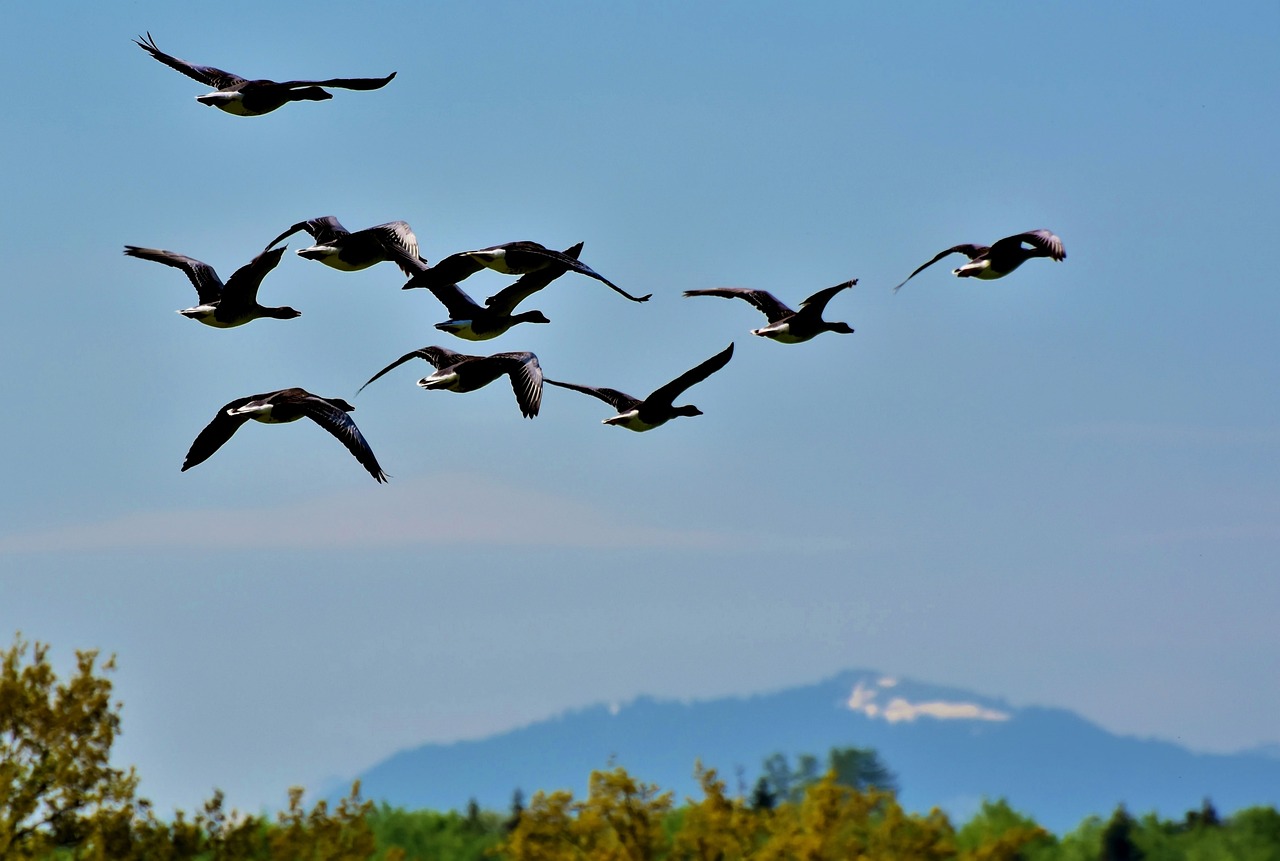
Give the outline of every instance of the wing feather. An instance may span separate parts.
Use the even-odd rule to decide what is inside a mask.
[[[672,405],[676,397],[695,384],[702,381],[725,366],[732,357],[734,346],[732,342],[727,348],[655,390],[645,401],[650,404]]]
[[[312,395],[301,403],[302,408],[306,415],[340,441],[348,450],[378,482],[386,482],[387,476],[379,464],[371,448],[352,418],[345,410],[325,399]]]
[[[246,79],[214,67],[193,64],[168,54],[160,50],[149,32],[145,38],[139,37],[133,41],[157,60],[191,78],[219,90],[245,83]]]
[[[510,377],[515,396],[522,413],[527,418],[537,417],[540,408],[544,378],[542,370],[537,356],[531,352],[508,352],[496,354],[489,358],[508,360],[509,364],[507,372]]]
[[[600,387],[595,387],[556,381],[549,378],[544,378],[543,383],[580,392],[592,396],[605,402],[614,408],[617,412],[622,413],[634,408],[639,404],[641,400],[615,389]]]
[[[930,260],[917,268],[902,282],[893,288],[895,293],[909,280],[922,271],[943,258],[953,253],[963,253],[971,260],[990,250],[990,247],[971,244],[963,244],[952,247],[940,252]]]
[[[767,291],[744,288],[723,287],[688,290],[683,293],[684,297],[707,296],[743,299],[765,314],[770,323],[775,323],[791,316],[795,312]]]
[[[159,263],[179,269],[183,271],[197,291],[199,302],[206,304],[217,302],[222,296],[225,287],[213,267],[201,261],[178,253],[160,249],[148,248],[126,245],[123,250],[126,255]]]
[[[224,405],[194,440],[184,460],[181,471],[185,471],[205,461],[230,439],[241,426],[251,418],[247,415],[230,415],[229,411],[236,409],[254,400],[266,397],[269,392],[236,399]]]

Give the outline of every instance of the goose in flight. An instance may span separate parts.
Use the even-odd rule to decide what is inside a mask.
[[[238,326],[259,318],[293,319],[302,313],[290,307],[264,307],[257,302],[258,289],[265,275],[277,266],[284,251],[284,247],[260,253],[249,263],[236,270],[224,285],[214,269],[206,263],[171,251],[126,245],[123,252],[128,256],[153,261],[182,270],[197,290],[199,305],[178,311],[181,315],[216,328],[228,328]]]
[[[402,289],[438,286],[456,283],[485,268],[505,274],[523,275],[539,271],[557,264],[602,282],[618,293],[635,302],[649,301],[651,294],[639,297],[633,296],[578,260],[562,252],[555,251],[533,241],[517,241],[480,249],[456,253],[441,260],[436,265],[416,274]]]
[[[427,262],[419,257],[418,242],[410,226],[405,221],[394,221],[353,232],[346,230],[334,216],[323,216],[295,224],[267,245],[268,249],[300,230],[312,235],[314,244],[295,253],[306,259],[315,260],[340,271],[359,271],[384,261],[394,261],[408,278],[427,268]]]
[[[414,358],[422,358],[437,368],[434,373],[418,381],[420,387],[430,390],[440,389],[462,393],[480,389],[504,375],[509,376],[519,408],[526,418],[534,418],[538,414],[542,397],[543,375],[537,356],[530,352],[507,352],[484,356],[465,355],[439,346],[427,346],[403,355],[369,379],[357,392],[393,369]]]
[[[237,116],[257,116],[271,112],[291,101],[309,100],[314,102],[333,98],[323,87],[331,87],[355,90],[373,90],[383,87],[395,77],[395,71],[384,78],[336,78],[324,80],[299,80],[280,82],[265,80],[247,80],[234,74],[213,67],[193,64],[161,51],[148,31],[145,38],[139,37],[133,41],[158,61],[206,85],[215,88],[213,92],[196,97],[197,101]]]
[[[545,379],[545,383],[590,395],[608,403],[618,414],[603,420],[604,424],[618,426],[638,432],[651,430],[678,416],[696,416],[704,414],[694,405],[675,406],[673,402],[687,389],[724,367],[732,357],[734,346],[732,342],[726,349],[655,390],[646,398],[640,399],[611,388],[599,388]]]
[[[307,416],[340,441],[379,483],[387,481],[387,476],[378,463],[369,445],[348,413],[355,408],[343,399],[323,398],[296,387],[236,399],[224,405],[193,442],[181,468],[185,471],[205,461],[233,436],[238,429],[251,419],[270,424],[292,422]]]
[[[524,275],[511,285],[485,300],[485,305],[478,304],[456,284],[426,285],[428,289],[444,304],[450,316],[449,320],[436,324],[435,328],[448,332],[462,339],[473,341],[489,340],[502,334],[519,323],[550,323],[549,319],[540,311],[534,310],[514,314],[514,309],[529,296],[545,287],[569,270],[566,265],[556,262],[548,266]],[[565,256],[577,259],[583,246],[581,242],[564,251]]]
[[[823,289],[803,300],[798,311],[794,311],[767,291],[733,287],[699,289],[684,291],[684,297],[711,296],[743,299],[765,314],[769,325],[751,330],[751,334],[790,344],[807,341],[820,334],[827,331],[850,335],[855,331],[847,323],[822,320],[822,314],[831,298],[841,291],[857,284],[856,278],[837,285]]]
[[[1039,229],[999,239],[991,246],[968,244],[957,245],[942,251],[914,271],[902,282],[893,288],[895,292],[918,273],[949,254],[962,252],[970,261],[953,270],[953,274],[959,277],[976,277],[983,280],[992,280],[1003,277],[1018,268],[1026,260],[1037,257],[1048,257],[1060,263],[1066,256],[1062,242],[1058,236],[1045,229]]]

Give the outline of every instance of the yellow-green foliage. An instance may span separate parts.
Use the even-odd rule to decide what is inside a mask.
[[[784,802],[770,811],[751,811],[740,798],[729,798],[713,770],[697,769],[704,797],[681,808],[674,829],[667,833],[660,824],[671,812],[670,794],[636,781],[622,769],[593,773],[588,799],[575,802],[570,792],[538,793],[507,840],[499,848],[499,854],[514,861],[545,861],[685,859],[692,861],[735,861],[748,858],[763,861],[841,861],[845,859],[942,861],[956,856],[954,833],[946,817],[937,810],[925,816],[904,813],[892,794],[877,790],[860,791],[838,784],[833,773],[809,786],[797,802]]]

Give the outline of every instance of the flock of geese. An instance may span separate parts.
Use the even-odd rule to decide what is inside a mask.
[[[581,243],[559,252],[532,241],[517,241],[451,254],[432,266],[420,256],[417,239],[407,222],[394,221],[351,232],[331,215],[294,223],[224,282],[210,265],[173,251],[126,245],[124,254],[181,269],[196,289],[198,304],[177,313],[217,329],[239,326],[261,318],[294,319],[302,313],[292,308],[263,306],[257,299],[263,279],[279,264],[286,247],[279,244],[297,232],[307,232],[314,242],[296,254],[342,271],[359,271],[384,262],[394,263],[407,277],[402,289],[427,289],[441,302],[450,317],[435,327],[466,341],[490,340],[523,323],[550,323],[542,311],[516,311],[521,303],[569,271],[597,280],[630,301],[646,302],[651,295],[634,296],[580,261]],[[417,383],[422,389],[474,392],[505,375],[510,380],[521,414],[530,419],[539,414],[544,383],[597,397],[616,412],[602,423],[645,432],[676,418],[702,415],[697,406],[674,404],[685,391],[723,368],[733,356],[733,343],[641,399],[614,389],[552,380],[544,376],[537,356],[531,352],[501,352],[486,356],[468,355],[439,346],[426,346],[403,355],[372,376],[359,390],[406,362],[422,358],[436,369]],[[208,459],[248,421],[283,423],[308,417],[336,437],[379,483],[388,478],[350,414],[355,408],[344,399],[322,397],[296,387],[238,398],[222,406],[192,444],[182,466],[184,471]],[[256,116],[271,112],[292,101],[319,101],[333,98],[325,88],[378,90],[396,77],[277,81],[246,79],[213,67],[193,64],[161,51],[149,33],[134,42],[156,60],[214,89],[196,100],[236,116]],[[795,311],[765,290],[728,287],[688,290],[685,297],[707,296],[745,300],[765,315],[767,323],[750,334],[787,344],[805,342],[824,332],[852,334],[849,324],[822,318],[830,299],[858,282],[854,278],[813,293]],[[894,291],[928,267],[953,253],[969,259],[952,274],[988,280],[1004,277],[1032,258],[1066,259],[1061,239],[1048,230],[1038,229],[999,239],[990,246],[963,244],[945,249],[911,273]],[[484,269],[519,277],[506,288],[478,303],[458,283]]]

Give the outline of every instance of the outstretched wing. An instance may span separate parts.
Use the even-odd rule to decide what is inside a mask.
[[[378,372],[357,390],[357,394],[374,381],[400,365],[415,358],[425,359],[438,369],[448,366],[456,362],[470,357],[464,355],[440,346],[428,346],[413,351],[402,356]]]
[[[325,399],[317,396],[312,396],[302,401],[301,406],[306,415],[338,439],[378,482],[386,482],[387,476],[378,463],[371,448],[353,420],[345,410]]]
[[[252,261],[236,270],[229,279],[223,292],[224,301],[229,304],[256,304],[258,290],[265,275],[277,266],[287,246],[277,248],[265,250],[257,255]]]
[[[1045,256],[1059,262],[1065,259],[1066,255],[1061,239],[1049,230],[1039,229],[1000,239],[992,246],[993,250],[1003,248],[1009,245],[1021,247],[1022,243],[1026,243],[1038,251],[1040,256]]]
[[[432,284],[426,285],[429,290],[445,307],[451,318],[456,319],[470,319],[480,307],[459,285],[452,283],[438,285]]]
[[[316,242],[322,243],[327,242],[349,233],[334,216],[324,216],[297,223],[266,245],[268,249],[300,230],[304,230],[313,237]]]
[[[713,296],[725,298],[737,298],[745,300],[765,314],[770,323],[775,323],[792,315],[792,310],[767,291],[742,288],[725,287],[689,290],[684,292],[684,297],[703,296]]]
[[[549,378],[544,378],[543,382],[554,386],[574,390],[597,398],[607,403],[620,413],[628,411],[640,403],[640,400],[615,389],[593,387],[556,381]]]
[[[160,50],[149,32],[145,38],[139,37],[133,41],[157,60],[189,77],[201,82],[217,90],[221,90],[238,84],[245,83],[246,79],[214,67],[193,64],[170,55]]]
[[[708,377],[725,366],[733,355],[734,346],[732,342],[727,348],[714,356],[682,374],[677,378],[655,390],[645,401],[650,404],[661,404],[669,406],[673,404],[674,399],[690,387]]]
[[[180,269],[185,273],[197,291],[199,301],[206,304],[218,301],[222,296],[224,285],[214,269],[206,263],[184,255],[165,250],[125,245],[124,250],[125,255],[152,261]]]
[[[439,261],[435,266],[424,269],[411,277],[401,289],[440,287],[458,282],[483,269],[483,265],[465,254],[452,254]]]
[[[539,414],[544,378],[537,356],[531,352],[509,352],[495,354],[489,358],[504,360],[505,372],[509,375],[515,396],[522,413],[527,418],[533,418]]]
[[[810,309],[808,313],[815,313],[820,315],[828,303],[836,294],[857,284],[857,278],[820,290],[803,300],[801,304],[801,310]]]
[[[902,282],[894,287],[894,293],[898,290],[908,281],[917,274],[943,258],[953,253],[963,253],[971,260],[990,250],[990,247],[971,244],[961,244],[940,252],[930,260],[916,269]]]
[[[184,460],[181,471],[185,471],[205,461],[233,436],[242,425],[250,419],[250,415],[229,415],[230,411],[239,408],[252,401],[265,397],[271,393],[264,393],[236,399],[223,406],[208,425],[195,438]]]
[[[568,269],[585,275],[601,282],[631,301],[638,302],[644,302],[649,300],[652,294],[647,294],[639,297],[632,295],[604,277],[585,264],[567,254],[539,246],[535,248],[529,248],[524,250],[547,258]]]
[[[396,75],[395,71],[388,76],[381,78],[338,78],[323,80],[299,80],[280,82],[280,86],[288,88],[295,88],[316,86],[321,87],[333,87],[357,90],[375,90],[387,85]]]
[[[557,262],[553,262],[545,268],[522,276],[515,282],[487,299],[484,304],[503,314],[510,315],[518,305],[532,294],[541,290],[568,271],[568,267]],[[562,252],[565,256],[577,259],[584,245],[580,242]]]

